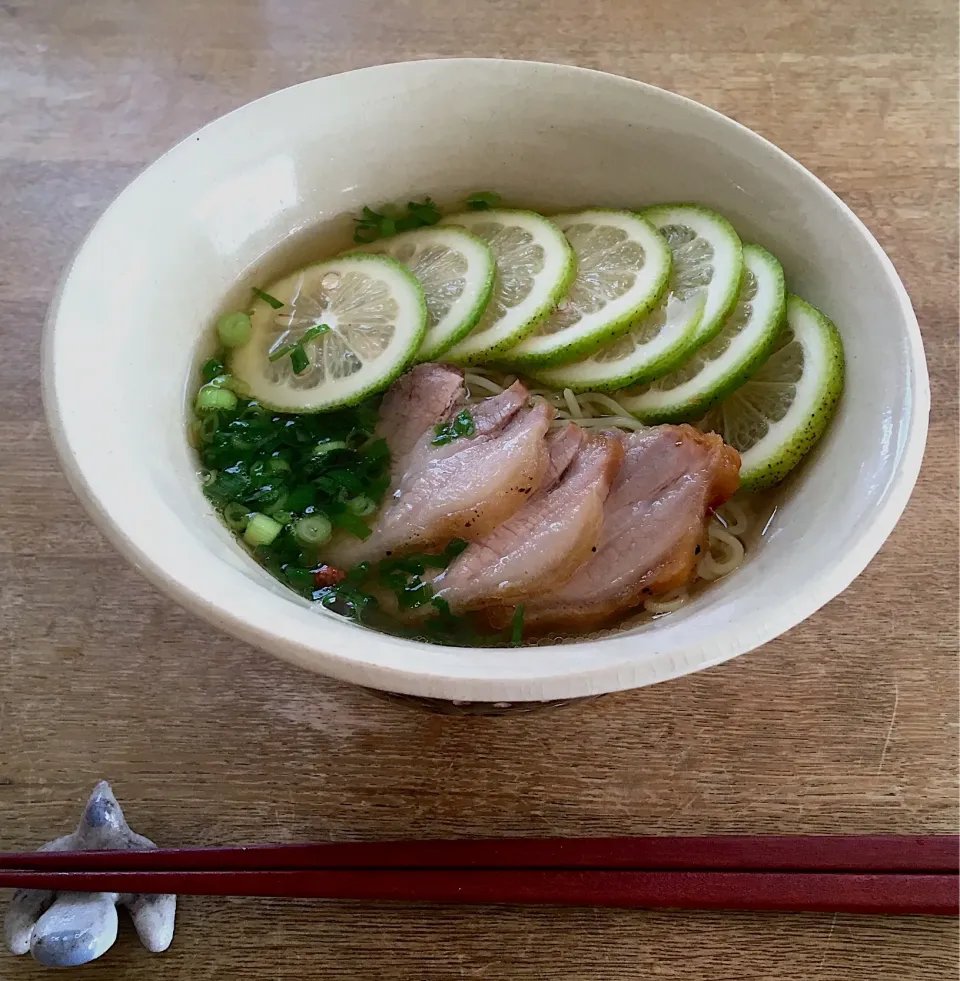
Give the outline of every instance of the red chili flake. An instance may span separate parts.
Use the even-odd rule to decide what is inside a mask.
[[[317,588],[321,588],[334,585],[344,580],[348,574],[345,571],[333,566],[327,565],[323,565],[313,571],[314,581]]]

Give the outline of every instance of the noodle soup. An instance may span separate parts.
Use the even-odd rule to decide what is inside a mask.
[[[759,246],[743,246],[724,218],[693,206],[665,206],[634,213],[594,210],[549,219],[521,209],[497,208],[494,194],[470,197],[472,210],[444,218],[429,198],[403,212],[366,209],[356,222],[355,248],[342,250],[343,223],[301,239],[295,253],[272,257],[258,281],[239,287],[202,364],[188,435],[199,456],[204,493],[247,551],[285,585],[321,608],[378,630],[442,645],[513,646],[583,638],[677,612],[709,584],[736,572],[767,527],[773,510],[767,490],[781,481],[822,433],[842,385],[842,353],[832,324],[797,298],[786,298],[780,265]]]

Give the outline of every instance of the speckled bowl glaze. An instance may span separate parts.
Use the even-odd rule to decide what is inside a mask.
[[[713,665],[755,648],[796,625],[845,588],[874,556],[902,512],[917,476],[926,437],[929,387],[920,336],[912,307],[892,264],[854,214],[811,173],[761,137],[701,105],[642,83],[573,67],[493,60],[446,60],[387,65],[307,82],[245,105],[186,139],[139,176],[106,211],[71,264],[49,313],[44,342],[43,388],[49,420],[64,470],[99,526],[136,567],[172,597],[216,626],[294,663],[360,685],[430,699],[501,703],[562,700],[659,682]],[[185,435],[185,391],[197,354],[198,338],[226,297],[282,243],[368,204],[429,193],[442,203],[475,189],[497,189],[506,200],[554,210],[592,206],[636,207],[661,201],[696,200],[725,213],[746,240],[762,243],[782,259],[791,289],[829,313],[842,332],[848,360],[847,390],[829,432],[785,494],[766,538],[739,570],[676,614],[605,639],[520,650],[445,649],[379,635],[311,607],[260,570],[216,519],[201,492]]]

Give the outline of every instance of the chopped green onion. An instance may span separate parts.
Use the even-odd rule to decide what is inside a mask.
[[[268,304],[275,309],[279,309],[285,305],[276,298],[257,287],[252,287],[252,291],[255,296]]]
[[[210,382],[217,377],[225,373],[225,366],[222,360],[215,358],[210,358],[202,365],[201,372],[204,382]]]
[[[268,355],[268,361],[275,362],[287,355],[291,357],[291,367],[295,374],[300,374],[309,367],[310,361],[302,345],[331,330],[327,324],[317,324],[308,328],[296,343],[282,345]]]
[[[264,514],[256,512],[250,515],[244,534],[244,540],[252,547],[268,546],[274,541],[282,530],[282,525],[277,521]]]
[[[320,443],[315,446],[311,453],[312,458],[318,458],[335,451],[348,449],[347,443],[342,440],[332,440]]]
[[[219,427],[218,417],[212,413],[204,416],[200,421],[199,434],[202,442],[206,444],[212,440]]]
[[[236,395],[228,389],[215,386],[211,384],[203,386],[198,393],[195,403],[196,412],[202,413],[220,410],[231,410],[236,408],[238,400]]]
[[[360,517],[366,517],[373,513],[377,508],[377,503],[369,497],[363,495],[359,495],[346,502],[348,510],[352,513]]]
[[[289,511],[284,510],[277,506],[275,506],[266,513],[271,517],[282,525],[285,526],[291,523],[292,519],[292,515]]]
[[[207,383],[208,386],[219,388],[228,389],[243,398],[248,392],[247,388],[241,380],[229,373],[225,373],[217,376]]]
[[[233,348],[243,346],[249,341],[252,331],[252,325],[250,317],[244,312],[230,312],[220,317],[217,323],[217,334],[222,344],[228,348]]]
[[[288,355],[295,349],[296,345],[292,344],[285,344],[268,354],[268,360],[271,362],[275,362]]]
[[[492,192],[479,191],[469,195],[466,201],[468,208],[472,210],[488,210],[497,206],[500,201],[500,196]]]
[[[326,324],[317,324],[308,328],[301,337],[298,342],[300,346],[328,332],[331,328]]]
[[[332,526],[330,520],[324,515],[318,513],[305,516],[298,520],[294,526],[294,533],[298,541],[307,546],[315,547],[326,543],[332,535]]]
[[[223,508],[223,517],[225,522],[232,530],[241,531],[245,529],[249,521],[249,513],[248,508],[237,502],[230,502]]]
[[[301,374],[309,368],[310,364],[309,358],[301,346],[298,343],[294,348],[290,355],[292,371],[296,374]]]
[[[511,622],[511,633],[510,642],[512,646],[517,646],[521,644],[522,640],[524,611],[524,604],[518,604],[515,609]]]

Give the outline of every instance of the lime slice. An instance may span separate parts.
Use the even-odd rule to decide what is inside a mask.
[[[697,419],[741,385],[768,356],[783,324],[785,308],[785,287],[782,266],[772,255],[760,246],[748,245],[743,248],[744,271],[737,303],[717,336],[700,348],[679,368],[640,389],[626,389],[617,398],[631,413],[646,423],[679,422]]]
[[[786,325],[778,334],[771,354],[751,378],[723,402],[710,411],[698,425],[701,429],[718,433],[741,453],[741,487],[748,491],[762,490],[778,484],[815,444],[825,429],[843,389],[844,361],[842,343],[836,327],[820,312],[796,296],[789,295],[786,302]]]
[[[558,388],[570,388],[573,392],[611,391],[647,378],[655,377],[668,371],[689,351],[689,342],[696,332],[705,307],[705,295],[696,292],[682,300],[670,292],[653,312],[644,317],[637,326],[611,344],[605,346],[588,358],[555,368],[531,371],[532,375],[543,384]]]
[[[541,369],[583,358],[627,332],[633,324],[653,308],[666,287],[671,265],[670,252],[664,240],[646,220],[630,212],[598,209],[553,217],[553,221],[562,229],[576,254],[577,273],[568,293],[549,317],[524,340],[506,354],[506,361],[526,369]]]
[[[426,332],[427,312],[423,293],[415,277],[402,264],[386,256],[350,254],[305,268],[269,286],[267,294],[284,304],[278,310],[260,298],[251,307],[252,340],[232,352],[229,365],[233,374],[246,385],[249,395],[268,407],[287,412],[314,412],[352,404],[387,387],[413,358]],[[299,374],[294,374],[292,358],[286,354],[271,361],[269,356],[299,341],[310,328],[321,325],[330,328],[302,344],[310,364]]]
[[[667,204],[646,209],[640,213],[660,231],[670,247],[673,259],[670,290],[683,299],[693,291],[706,290],[707,298],[703,316],[691,345],[691,350],[707,342],[719,332],[736,301],[743,269],[741,242],[735,230],[725,218],[703,207],[689,204]]]
[[[494,278],[494,255],[485,242],[461,228],[433,226],[411,230],[373,243],[356,251],[390,256],[408,267],[420,283],[424,293],[427,309],[427,330],[415,360],[422,361],[435,359],[471,331],[482,315],[492,294]]]
[[[466,337],[445,353],[448,360],[464,363],[476,363],[493,358],[510,348],[529,333],[542,318],[548,315],[566,291],[574,275],[575,263],[573,253],[562,233],[552,222],[532,212],[513,210],[486,210],[449,216],[437,227],[458,226],[484,241],[491,249],[496,262],[492,296],[479,322]]]

